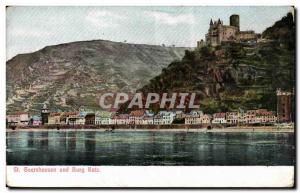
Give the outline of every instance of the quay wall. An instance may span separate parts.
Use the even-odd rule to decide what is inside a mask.
[[[33,129],[40,129],[38,128],[45,129],[113,129],[149,129],[153,130],[166,129],[203,129],[216,128],[220,129],[225,127],[224,126],[220,124],[201,124],[197,125],[195,124],[191,125],[183,124],[171,124],[169,125],[50,125],[30,126],[16,126],[15,130],[16,129],[24,129],[28,128]]]

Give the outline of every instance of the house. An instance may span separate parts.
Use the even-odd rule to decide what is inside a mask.
[[[273,112],[271,112],[266,109],[259,109],[255,110],[248,110],[246,114],[245,122],[248,124],[265,123],[267,122],[265,121],[271,121],[276,122],[277,119]]]
[[[60,118],[60,124],[63,125],[67,124],[67,119],[69,112],[62,112]]]
[[[95,113],[87,113],[85,116],[85,125],[95,125]]]
[[[163,125],[164,123],[164,121],[163,116],[158,113],[158,114],[155,115],[153,119],[153,124],[158,125]]]
[[[71,125],[69,124],[74,125],[75,123],[75,119],[78,112],[62,112],[60,118],[60,124],[63,125],[67,125],[65,124]]]
[[[76,120],[78,116],[79,112],[68,112],[67,115],[66,120],[66,124],[69,125],[75,125],[76,124]]]
[[[173,112],[164,111],[160,111],[159,113],[160,117],[160,119],[162,119],[162,121],[160,120],[159,122],[165,125],[169,124],[173,124],[172,123],[175,118],[176,114]]]
[[[75,124],[78,125],[85,125],[85,117],[87,113],[85,112],[79,112],[76,119]]]
[[[205,114],[201,116],[200,119],[200,123],[203,124],[210,124],[212,119],[211,115],[207,114]]]
[[[143,123],[143,118],[145,114],[145,110],[133,110],[135,111],[131,111],[130,116],[130,124],[134,124],[139,125]]]
[[[152,116],[146,116],[148,115],[144,116],[141,120],[139,120],[137,124],[140,125],[150,125],[154,124],[154,117]]]
[[[60,117],[61,113],[57,112],[53,112],[49,114],[48,119],[48,125],[59,124],[60,124]]]
[[[246,116],[245,121],[247,124],[256,123],[256,111],[254,110],[247,110],[246,112]]]
[[[222,112],[218,112],[220,113],[215,113],[213,114],[213,118],[212,123],[215,124],[225,124],[227,123],[226,118],[226,113]]]
[[[20,119],[19,115],[15,114],[10,114],[12,115],[7,115],[6,117],[6,121],[8,126],[13,125],[18,125],[20,121]]]
[[[9,125],[26,126],[27,126],[29,122],[29,114],[25,112],[16,112],[18,113],[7,115],[6,117],[8,126]]]
[[[31,125],[36,126],[42,125],[42,117],[37,115],[33,115],[35,116],[32,116],[30,120],[31,120]]]
[[[237,125],[238,123],[239,117],[239,113],[236,111],[232,112],[226,112],[226,119],[227,123],[233,125]]]
[[[190,113],[186,114],[185,119],[185,124],[209,124],[211,121],[211,116],[207,114],[204,114],[203,111],[197,110],[192,110]]]
[[[273,112],[271,112],[271,113],[267,115],[267,119],[266,119],[268,123],[275,123],[279,120],[278,119],[275,113]]]
[[[201,116],[203,116],[203,112],[201,111],[192,110],[191,112],[185,115],[185,124],[201,124]]]
[[[174,117],[177,119],[183,119],[187,116],[186,115],[183,111],[179,110],[177,111],[175,111],[176,116]]]
[[[203,116],[204,115],[203,111],[197,110],[193,110],[188,114],[192,115],[196,115]]]
[[[173,121],[173,124],[184,124],[185,120],[185,118],[186,114],[181,110],[173,110],[174,114],[175,112],[175,117]]]
[[[75,111],[77,112],[71,112],[67,113],[66,122],[66,124],[71,125],[84,125],[85,123],[85,117],[87,113],[85,112],[81,112]]]
[[[113,123],[111,123],[112,118],[114,115],[114,113],[113,112],[103,111],[97,111],[95,114],[95,124],[98,125],[108,125]]]
[[[266,111],[258,111],[256,115],[256,119],[258,123],[275,123],[277,122],[277,118],[274,112],[265,110]]]
[[[144,115],[147,116],[154,117],[155,114],[153,114],[155,113],[149,110],[146,110]]]
[[[254,124],[259,122],[256,120],[256,115],[257,111],[255,110],[247,110],[245,118],[245,123],[248,124]]]
[[[245,124],[246,122],[246,112],[244,110],[240,109],[238,112],[238,124]]]
[[[201,124],[201,119],[199,115],[197,114],[195,115],[189,114],[185,116],[185,124]]]
[[[112,118],[111,123],[111,124],[120,125],[129,125],[130,123],[130,118],[128,114],[119,114],[121,115],[116,115]]]

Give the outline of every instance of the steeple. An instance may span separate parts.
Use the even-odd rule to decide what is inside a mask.
[[[211,18],[210,23],[210,25],[213,25],[213,22]]]
[[[43,107],[42,109],[46,109],[44,110],[48,109],[47,106],[46,102],[45,104],[44,102]]]
[[[221,24],[221,21],[219,17],[218,22],[218,24]]]

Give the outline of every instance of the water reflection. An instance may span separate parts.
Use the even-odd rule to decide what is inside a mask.
[[[27,139],[27,145],[29,148],[34,146],[34,132],[28,132],[27,135],[28,136]]]
[[[112,133],[96,131],[15,131],[13,132],[7,132],[7,161],[8,165],[112,165],[294,165],[295,156],[294,151],[294,135],[290,133],[198,133],[176,132],[118,132]]]
[[[46,132],[42,132],[41,134],[40,143],[40,147],[45,150],[48,150],[48,131]]]

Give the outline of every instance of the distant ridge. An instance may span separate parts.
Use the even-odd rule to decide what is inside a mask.
[[[48,101],[51,108],[62,110],[69,110],[81,108],[89,108],[93,109],[98,108],[97,99],[101,93],[108,92],[133,92],[145,84],[153,77],[159,74],[161,70],[174,60],[180,60],[183,56],[185,50],[191,48],[177,47],[169,47],[154,45],[121,43],[104,40],[91,40],[59,44],[59,45],[48,46],[36,52],[24,54],[20,54],[7,61],[6,66],[7,90],[7,111],[12,112],[21,110],[24,111],[38,112],[43,102]]]

